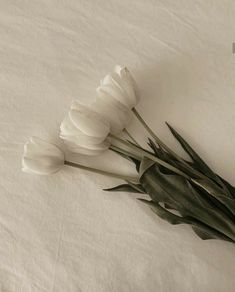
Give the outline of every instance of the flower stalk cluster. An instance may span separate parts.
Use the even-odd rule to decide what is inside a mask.
[[[109,149],[113,150],[118,146],[113,145],[114,135],[119,135],[124,132],[136,145],[138,144],[126,128],[131,120],[132,110],[139,100],[136,84],[132,76],[126,67],[115,66],[114,71],[104,77],[96,91],[96,97],[95,101],[88,105],[82,104],[77,100],[73,101],[68,112],[61,124],[59,137],[60,136],[69,151],[83,155],[95,156],[101,154]],[[46,142],[41,139],[33,136],[26,144],[24,151],[22,162],[22,170],[26,172],[44,175],[51,174],[58,171],[64,164],[75,167],[75,163],[66,161],[64,158],[57,161],[53,158],[56,153],[63,153],[57,146]],[[82,165],[76,164],[77,168],[89,170],[92,172],[132,181],[137,181],[138,178],[128,177],[120,174],[116,174]],[[138,156],[132,153],[133,158]],[[118,148],[119,150],[124,151],[124,149]],[[51,150],[50,154],[47,149]],[[141,155],[137,157],[141,159]]]
[[[66,160],[64,152],[57,146],[33,136],[25,145],[22,161],[22,170],[28,173],[47,175],[59,171],[64,165],[124,180],[125,183],[106,191],[121,191],[132,192],[149,195],[150,201],[140,197],[140,201],[148,205],[158,216],[172,224],[189,224],[197,235],[203,239],[221,239],[235,243],[235,188],[211,169],[179,134],[168,124],[170,131],[190,157],[191,161],[185,160],[164,143],[148,125],[138,112],[136,106],[139,101],[139,96],[136,83],[127,68],[116,66],[113,72],[105,76],[96,91],[96,100],[90,104],[86,105],[74,100],[60,127],[60,137],[69,151],[82,155],[94,156],[110,150],[133,162],[138,174],[134,177],[94,168]],[[148,141],[148,148],[141,146],[127,129],[133,114],[150,135]],[[123,139],[120,134],[125,134],[129,139]],[[176,210],[179,215],[174,214]]]

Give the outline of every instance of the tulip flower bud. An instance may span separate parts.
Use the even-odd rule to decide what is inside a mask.
[[[100,114],[108,120],[110,124],[110,130],[111,134],[118,135],[127,126],[130,121],[131,117],[131,111],[124,106],[123,104],[116,100],[113,101],[108,94],[104,91],[103,91],[102,87],[98,87],[100,88],[97,88],[97,97],[95,101],[91,106],[92,109]]]
[[[124,105],[126,108],[131,109],[136,106],[139,100],[136,84],[128,69],[124,67],[117,65],[112,73],[105,76],[103,80],[101,82],[100,88],[102,88],[98,90],[101,90],[113,100],[113,104],[116,105],[115,101],[117,101]]]
[[[74,101],[68,114],[63,121],[60,127],[60,136],[68,147],[70,151],[80,153],[86,155],[97,155],[108,149],[110,144],[107,138],[110,131],[110,125],[108,121],[103,117],[99,114],[87,106],[83,105],[76,101]]]
[[[22,169],[24,172],[37,174],[42,175],[48,175],[56,172],[60,170],[64,164],[64,153],[55,145],[47,142],[39,138],[35,137],[31,137],[29,142],[25,143],[23,156],[22,161]]]

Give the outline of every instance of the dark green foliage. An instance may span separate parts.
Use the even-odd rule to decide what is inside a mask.
[[[235,241],[235,228],[233,215],[227,209],[227,212],[223,212],[222,208],[219,208],[204,196],[203,193],[198,190],[185,178],[175,174],[165,174],[161,172],[159,166],[147,158],[144,158],[140,167],[140,182],[152,200],[156,205],[158,209],[154,211],[162,218],[164,217],[159,214],[167,214],[167,221],[169,221],[169,215],[172,215],[170,218],[177,219],[181,223],[192,224],[192,219],[198,223],[194,230],[204,230],[205,234],[205,225],[208,234],[208,227],[211,227],[210,232],[210,238],[221,238],[221,233],[226,238]],[[171,214],[167,209],[160,206],[159,203],[163,203],[178,211],[182,217],[176,217]],[[191,218],[190,222],[187,218]],[[212,237],[215,232],[216,234]],[[165,213],[161,212],[165,211]]]
[[[142,202],[146,204],[161,218],[172,224],[189,224],[197,236],[204,240],[211,239],[219,239],[229,241],[235,243],[235,188],[224,179],[217,175],[201,158],[181,136],[168,124],[167,124],[171,132],[192,160],[191,162],[179,158],[172,152],[167,151],[150,139],[148,139],[148,146],[152,149],[153,153],[140,147],[140,149],[145,151],[164,161],[187,174],[186,178],[182,175],[177,174],[147,157],[142,156],[141,162],[136,159],[124,157],[133,161],[139,174],[139,183],[137,186],[130,183],[118,186],[108,191],[124,191],[142,193],[147,193],[151,200],[138,199]],[[177,216],[174,211],[177,211]]]
[[[168,211],[162,207],[157,203],[153,202],[152,200],[150,201],[142,199],[138,199],[142,202],[150,206],[154,213],[156,213],[159,217],[173,225],[180,224],[190,224],[193,230],[200,238],[204,240],[213,239],[220,239],[232,242],[234,241],[229,238],[222,233],[192,218],[188,217],[181,217],[174,214]]]
[[[141,184],[135,184],[129,183],[127,184],[122,184],[112,188],[104,189],[106,191],[118,192],[122,192],[139,193],[145,193],[145,191],[142,186]]]
[[[224,179],[220,177],[221,181],[222,181],[229,191],[232,197],[235,199],[235,187],[233,186]]]
[[[213,172],[200,157],[190,146],[168,123],[166,123],[170,130],[173,135],[181,145],[182,147],[188,154],[191,158],[192,160],[198,168],[199,169],[205,174],[209,177],[213,178],[213,179],[215,178],[215,174]]]
[[[220,177],[215,174],[211,169],[201,158],[191,147],[176,131],[176,130],[167,123],[166,123],[168,127],[173,135],[175,137],[182,147],[188,154],[191,158],[195,165],[197,169],[199,169],[201,173],[202,173],[219,184],[221,186],[222,186],[227,193],[228,195],[229,191],[228,190],[220,178]]]

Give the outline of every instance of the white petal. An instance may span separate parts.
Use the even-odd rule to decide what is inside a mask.
[[[120,133],[128,124],[130,120],[131,116],[131,114],[130,110],[127,110],[120,102],[118,106],[116,106],[116,101],[112,104],[109,100],[105,98],[105,95],[101,95],[103,96],[98,96],[96,100],[91,106],[95,110],[106,118],[110,123],[110,127],[111,125],[110,131],[111,133],[116,135]]]
[[[106,103],[116,107],[120,109],[120,110],[127,111],[130,109],[122,103],[117,99],[107,92],[110,90],[109,87],[110,86],[100,86],[96,89],[97,97],[99,98],[105,102]]]
[[[37,137],[34,136],[30,138],[30,142],[26,143],[27,146],[28,144],[28,149],[30,148],[32,149],[32,153],[36,153],[35,152],[38,154],[40,153],[44,155],[52,156],[56,157],[61,160],[64,160],[64,154],[59,147],[52,143],[48,143],[48,142],[41,139]]]
[[[130,72],[127,67],[123,67],[119,65],[116,65],[114,69],[114,73],[115,72],[122,78],[120,79],[124,79],[128,82],[134,87],[132,88],[136,88],[136,83]]]
[[[123,101],[125,106],[126,106],[126,102],[128,106],[128,101],[125,100],[129,98],[128,97],[126,92],[124,88],[122,88],[118,82],[114,79],[112,75],[113,73],[110,74],[106,75],[103,80],[102,83],[101,87],[109,87],[113,92],[114,97],[118,99],[120,102],[121,100]]]
[[[38,157],[31,158],[27,157],[23,157],[22,166],[23,166],[22,170],[29,173],[33,173],[43,175],[48,175],[56,172],[60,170],[61,166],[61,161],[53,157],[45,156],[40,156]]]
[[[114,72],[105,76],[101,83],[101,87],[114,98],[115,98],[125,106],[131,109],[137,105],[139,98],[136,84],[132,76],[126,67],[122,67],[118,65],[114,67]]]
[[[84,104],[77,100],[73,100],[71,103],[70,109],[74,109],[79,111],[84,110],[86,110],[90,107],[88,106],[85,104]]]
[[[98,155],[102,153],[108,149],[110,145],[110,143],[108,139],[107,139],[100,144],[88,147],[83,147],[79,146],[75,143],[69,141],[65,141],[65,143],[70,151],[76,153],[80,153],[78,154],[93,156]]]
[[[110,127],[107,121],[101,116],[90,109],[86,108],[82,108],[84,109],[76,110],[70,110],[69,115],[70,118],[76,128],[77,128],[84,133],[91,136],[98,137],[105,137],[108,135],[109,131],[109,127]]]
[[[63,135],[76,135],[78,133],[83,133],[78,129],[76,128],[78,127],[75,127],[70,118],[69,115],[67,115],[62,122],[60,126],[60,133]]]
[[[124,68],[123,66],[119,65],[115,65],[114,70],[114,72],[118,73],[120,75],[121,70]]]
[[[43,174],[45,175],[53,173],[59,170],[63,166],[64,162],[64,153],[55,145],[47,142],[41,139],[36,137],[32,137],[24,146],[24,154],[22,160],[22,170],[29,173]]]
[[[63,135],[61,132],[59,137],[65,141],[69,141],[74,143],[79,146],[85,147],[94,146],[99,144],[103,142],[104,140],[104,138],[96,137],[92,137],[84,134],[76,135]]]
[[[136,105],[136,96],[134,88],[132,81],[131,83],[127,77],[126,79],[126,75],[124,75],[125,77],[120,76],[118,73],[114,72],[111,75],[113,80],[119,85],[128,97],[129,98],[129,102],[133,105]]]
[[[99,91],[105,92],[108,95],[113,99],[117,100],[119,102],[123,105],[128,109],[132,108],[132,104],[133,104],[130,100],[128,96],[125,92],[126,91],[120,91],[120,88],[117,86],[111,83],[110,84],[106,84],[99,87]]]
[[[114,69],[115,72],[120,76],[122,80],[126,80],[132,87],[135,93],[136,101],[137,104],[139,100],[140,99],[138,91],[137,85],[129,70],[125,67],[121,67],[120,65],[116,65]]]
[[[60,138],[64,139],[62,140],[78,141],[76,142],[80,145],[85,145],[83,146],[97,144],[101,143],[104,139],[104,137],[98,137],[90,136],[85,134],[77,128],[74,125],[71,120],[69,116],[66,116],[60,127]]]

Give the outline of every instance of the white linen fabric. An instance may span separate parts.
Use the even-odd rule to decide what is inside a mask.
[[[0,9],[0,225],[0,291],[5,292],[112,292],[223,292],[233,292],[235,285],[235,246],[229,243],[214,240],[202,242],[187,225],[172,226],[158,218],[150,210],[135,199],[135,195],[120,193],[105,193],[101,189],[120,183],[120,181],[65,167],[54,175],[45,177],[26,174],[21,171],[21,158],[24,143],[33,135],[57,144],[64,145],[58,140],[59,126],[73,99],[85,103],[94,101],[96,88],[100,80],[118,64],[127,66],[136,80],[140,90],[141,100],[137,107],[147,121],[163,140],[181,154],[183,154],[164,124],[166,120],[180,132],[212,167],[235,185],[234,165],[235,159],[235,100],[234,96],[235,56],[232,52],[232,44],[235,40],[235,6],[234,1],[153,0],[99,0],[72,0],[68,1],[50,0],[34,1],[0,0]],[[67,153],[67,158],[95,166],[130,174],[134,173],[132,166],[110,151],[99,157],[90,159]],[[134,118],[128,129],[141,143],[148,136]]]

